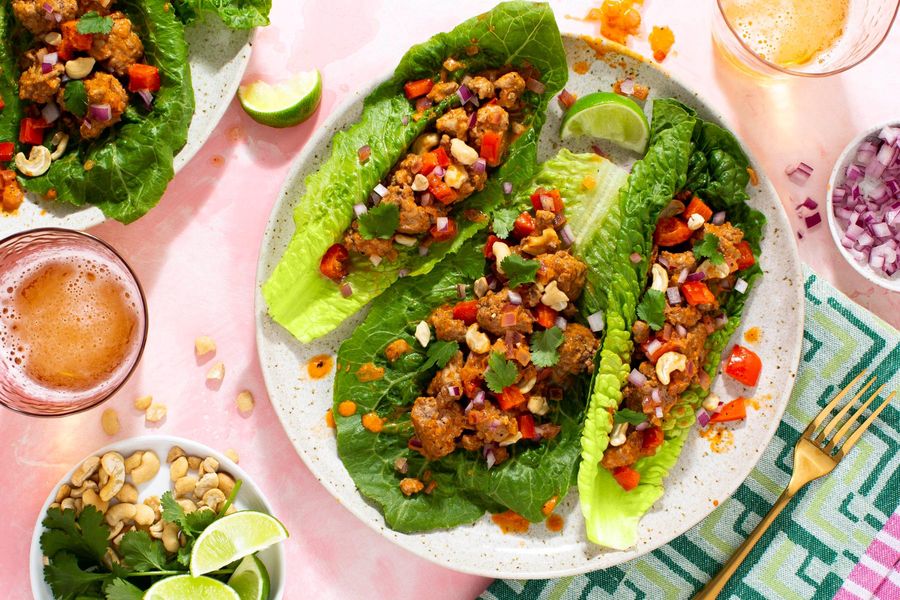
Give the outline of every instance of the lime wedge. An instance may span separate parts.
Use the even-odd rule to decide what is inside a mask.
[[[238,594],[241,600],[265,600],[269,597],[270,582],[267,570],[263,562],[254,555],[250,555],[243,559],[227,582]]]
[[[322,91],[321,75],[318,70],[299,73],[293,78],[273,85],[262,81],[240,86],[238,96],[243,109],[256,121],[264,125],[279,128],[290,127],[301,123],[310,117],[318,107],[321,99]]]
[[[599,92],[582,96],[568,109],[562,122],[560,134],[562,139],[583,135],[611,141],[624,148],[642,153],[646,147],[649,136],[649,124],[643,110],[631,99],[609,92]]]
[[[285,540],[288,536],[288,532],[282,524],[272,516],[254,511],[239,511],[216,521],[206,528],[195,542],[191,555],[190,571],[195,577],[221,568],[237,560]]]
[[[238,593],[227,585],[217,580],[207,577],[193,577],[189,575],[179,575],[163,579],[151,586],[144,595],[143,600],[240,600]]]

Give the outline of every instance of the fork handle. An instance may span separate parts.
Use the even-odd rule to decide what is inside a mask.
[[[695,596],[693,600],[715,600],[730,578],[772,523],[792,498],[793,494],[786,489],[781,495],[767,514],[735,552],[715,577],[711,579],[703,589]]]

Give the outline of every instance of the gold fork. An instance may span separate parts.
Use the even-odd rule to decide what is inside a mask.
[[[780,513],[798,491],[812,481],[830,473],[857,442],[863,433],[896,395],[893,391],[847,439],[843,440],[857,420],[882,391],[886,384],[881,385],[841,427],[828,442],[828,436],[853,406],[873,384],[877,377],[872,377],[846,405],[829,421],[818,435],[812,435],[838,404],[865,375],[864,370],[850,382],[811,422],[796,443],[794,453],[794,469],[788,485],[769,512],[736,551],[718,574],[695,596],[693,600],[714,600],[738,567]]]

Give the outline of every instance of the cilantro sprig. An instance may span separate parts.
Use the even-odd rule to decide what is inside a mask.
[[[112,18],[101,16],[97,11],[90,11],[86,13],[77,21],[76,28],[77,33],[82,34],[110,34],[114,24]]]
[[[536,274],[540,266],[539,262],[535,260],[526,259],[517,254],[511,254],[502,260],[500,265],[509,282],[508,284],[511,289],[527,283],[531,283],[535,281]]]
[[[435,341],[430,344],[427,350],[426,354],[428,358],[422,367],[425,369],[435,366],[442,368],[454,357],[459,350],[459,346],[458,342],[452,341]]]
[[[665,296],[662,292],[652,289],[648,289],[641,301],[637,307],[637,316],[644,321],[654,330],[659,330],[663,328],[665,313]]]
[[[699,259],[708,258],[713,265],[720,265],[724,263],[724,256],[719,250],[719,238],[714,234],[708,233],[704,235],[701,241],[694,245],[693,250],[695,256]]]
[[[619,408],[614,415],[614,424],[629,423],[627,424],[637,425],[647,420],[646,414],[625,408]]]
[[[488,368],[484,374],[484,378],[487,385],[490,390],[496,393],[501,393],[505,387],[512,385],[515,381],[518,375],[518,370],[515,364],[511,361],[505,359],[503,355],[498,352],[492,352],[488,362]]]
[[[515,222],[521,212],[514,208],[502,208],[494,211],[493,218],[492,228],[497,237],[502,239],[507,238],[514,227]]]
[[[399,205],[382,202],[376,206],[359,216],[358,220],[359,226],[359,232],[365,239],[388,239],[394,234],[399,224]]]
[[[556,326],[554,326],[549,329],[532,334],[531,347],[531,355],[532,363],[537,367],[551,367],[557,364],[559,357],[557,350],[562,343],[563,339],[563,330]]]

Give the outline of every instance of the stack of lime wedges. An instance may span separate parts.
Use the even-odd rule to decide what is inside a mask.
[[[213,522],[197,539],[192,550],[190,566],[191,575],[182,575],[166,578],[153,585],[145,594],[144,600],[264,600],[268,598],[270,585],[269,576],[265,566],[254,554],[288,538],[288,532],[280,522],[272,516],[254,511],[240,511]],[[242,558],[226,584],[206,576]]]

